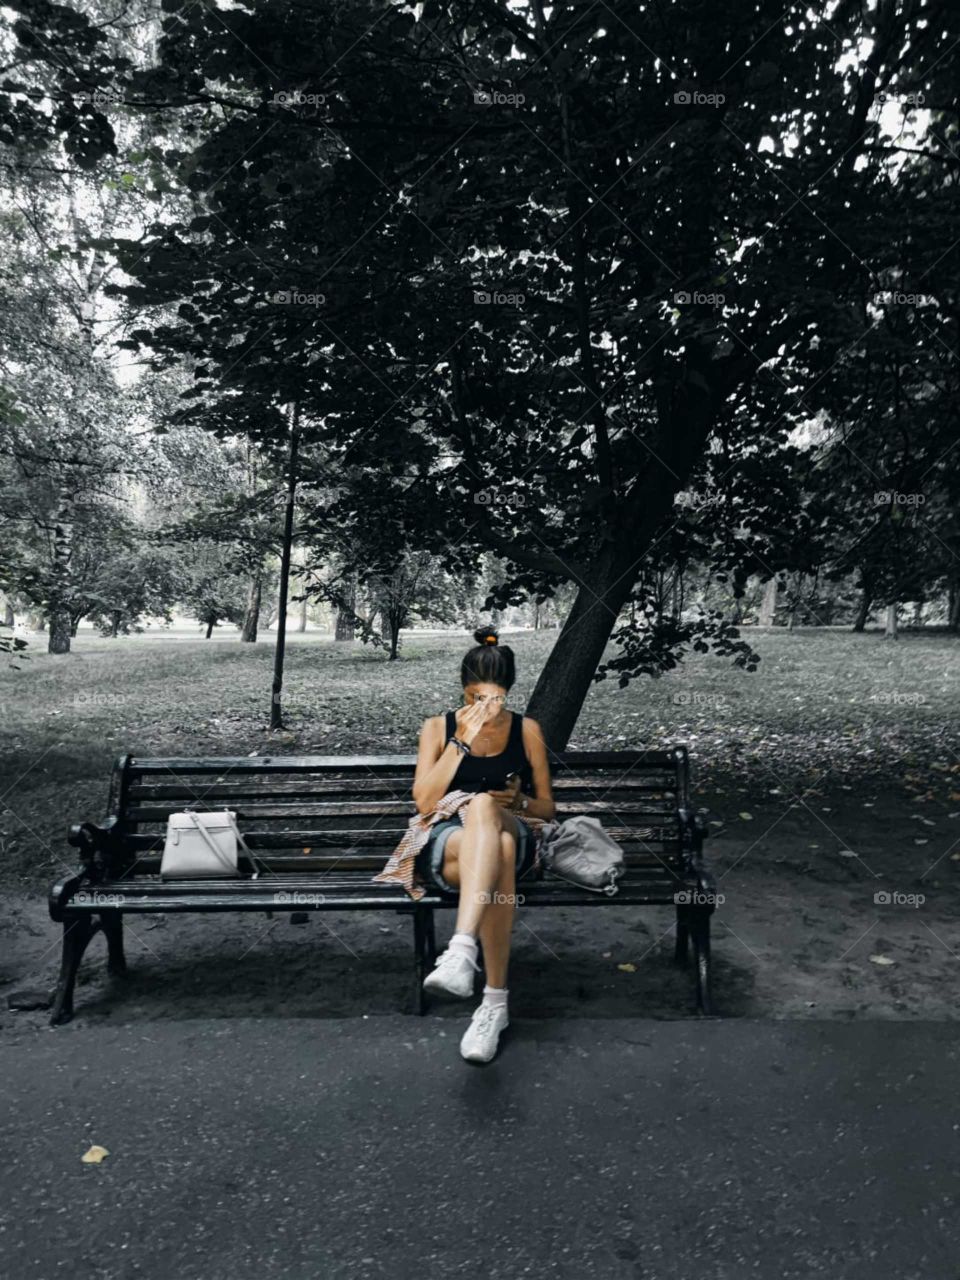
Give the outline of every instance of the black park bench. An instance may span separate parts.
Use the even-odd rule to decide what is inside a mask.
[[[76,973],[92,935],[103,930],[111,975],[124,973],[123,915],[137,913],[317,910],[393,910],[413,916],[416,1009],[426,1012],[421,982],[436,958],[434,910],[456,906],[456,896],[431,892],[415,903],[400,886],[372,883],[404,832],[415,807],[410,799],[415,758],[406,756],[366,757],[286,756],[152,759],[128,755],[118,758],[111,779],[108,815],[100,825],[88,822],[70,827],[69,842],[80,854],[79,870],[51,887],[49,903],[51,918],[63,926],[62,966],[51,1018],[54,1025],[71,1020]],[[712,1013],[710,986],[710,917],[715,908],[715,882],[701,855],[706,822],[691,808],[688,751],[678,746],[663,751],[570,752],[555,758],[552,765],[558,819],[577,813],[595,815],[624,849],[627,868],[616,896],[598,895],[551,876],[522,880],[523,911],[534,907],[674,904],[676,908],[676,963],[686,965],[693,945],[697,1006],[702,1014]],[[257,879],[160,880],[159,871],[168,814],[188,807],[197,810],[231,809],[259,868]],[[254,870],[241,852],[240,873]]]

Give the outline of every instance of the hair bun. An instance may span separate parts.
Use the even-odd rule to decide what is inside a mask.
[[[478,646],[491,645],[496,645],[498,642],[498,634],[496,630],[491,627],[477,629],[473,634],[476,642]]]

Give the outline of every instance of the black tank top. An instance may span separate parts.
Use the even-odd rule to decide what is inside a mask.
[[[532,771],[524,749],[522,733],[523,715],[511,711],[512,719],[507,745],[503,752],[492,756],[463,756],[456,772],[447,787],[447,793],[458,790],[476,793],[484,791],[505,789],[507,775],[513,771],[521,775],[520,790],[528,795],[532,793]],[[447,711],[446,716],[445,746],[456,733],[456,720],[454,711]]]

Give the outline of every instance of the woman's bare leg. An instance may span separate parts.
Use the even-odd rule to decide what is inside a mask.
[[[515,915],[516,839],[512,833],[503,830],[500,834],[501,859],[500,864],[500,875],[490,903],[484,912],[479,926],[479,938],[482,945],[485,977],[488,987],[506,988],[512,933]]]
[[[516,838],[516,820],[487,793],[479,793],[469,805],[463,831],[452,833],[445,846],[442,874],[446,881],[460,890],[455,932],[479,936],[482,919],[490,907],[501,878],[503,857],[501,837],[505,832]]]

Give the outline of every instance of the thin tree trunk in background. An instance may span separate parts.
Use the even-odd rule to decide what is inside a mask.
[[[789,613],[788,630],[794,629],[796,625],[797,615],[800,605],[801,591],[804,578],[803,574],[798,572],[795,579],[795,585],[794,596]]]
[[[898,638],[897,603],[887,604],[885,616],[885,638]]]
[[[298,603],[298,614],[297,631],[301,633],[306,632],[308,619],[308,607],[306,566],[308,558],[307,548],[303,546],[299,559],[299,568],[300,590],[303,594],[303,598]]]
[[[854,632],[863,632],[870,614],[872,602],[871,594],[869,589],[865,587],[862,591],[860,603],[853,628]]]
[[[15,616],[14,611],[9,599],[4,599],[3,610],[3,625],[11,628],[15,626]]]
[[[245,614],[240,638],[243,643],[253,643],[257,642],[262,593],[262,564],[252,578],[249,587]]]
[[[113,610],[111,616],[111,624],[109,632],[109,636],[112,638],[116,638],[119,633],[119,628],[121,615],[119,610]]]
[[[215,625],[215,620],[211,618],[208,622],[205,634],[205,639],[210,639]]]
[[[949,584],[948,597],[947,626],[953,631],[960,630],[960,583],[954,581]]]
[[[73,498],[66,485],[61,485],[54,532],[52,576],[53,586],[50,603],[48,653],[61,655],[69,653],[71,645],[71,617],[68,600],[70,567],[73,545]]]
[[[338,609],[335,627],[335,641],[354,641],[356,624],[352,614],[344,609]],[[345,602],[351,610],[355,611],[357,594],[356,583],[355,579],[351,579],[344,592]]]
[[[281,702],[283,679],[287,606],[292,548],[299,442],[299,403],[295,403],[292,412],[290,447],[287,482],[287,493],[282,550],[278,602],[277,633],[270,717],[270,729],[282,728],[282,709]]]
[[[766,627],[774,626],[779,583],[777,577],[772,577],[764,584],[763,593],[759,614],[758,625]]]
[[[924,601],[915,602],[913,618],[911,625],[915,628],[922,628],[923,624]]]
[[[69,614],[65,610],[59,609],[50,618],[48,653],[58,655],[64,655],[70,653],[71,643],[71,626]]]

